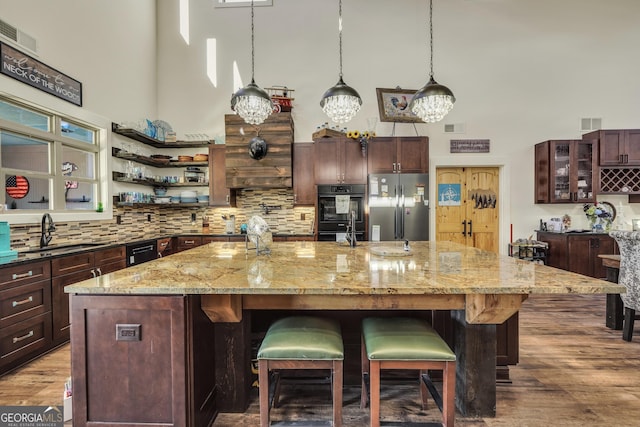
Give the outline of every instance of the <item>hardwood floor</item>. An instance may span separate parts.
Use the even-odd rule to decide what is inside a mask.
[[[498,385],[496,418],[472,419],[456,415],[456,427],[532,427],[547,426],[590,427],[611,426],[630,427],[640,425],[640,329],[631,343],[621,340],[622,331],[611,331],[604,326],[605,295],[531,296],[524,304],[520,314],[520,364],[511,368],[512,383]],[[67,345],[16,371],[0,378],[0,405],[38,405],[61,404],[63,384],[70,371],[69,349]],[[434,408],[423,412],[418,405],[417,389],[403,384],[387,388],[383,395],[382,415],[384,421],[398,420],[423,422],[422,426],[438,425],[441,416]],[[301,386],[293,390],[283,388],[281,396],[282,406],[272,411],[272,419],[311,418],[330,418],[330,399],[327,392],[310,406],[305,394],[318,392],[319,387],[305,388]],[[346,386],[344,398],[344,426],[368,426],[367,412],[359,410],[359,388]],[[219,414],[214,427],[227,427],[240,425],[255,426],[259,424],[257,395],[245,414]]]

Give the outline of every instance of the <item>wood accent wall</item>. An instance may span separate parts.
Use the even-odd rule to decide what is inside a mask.
[[[292,188],[292,146],[294,138],[293,120],[289,111],[270,115],[263,124],[257,126],[246,124],[242,118],[236,115],[225,115],[226,151],[226,187],[231,188]],[[267,142],[267,154],[262,160],[254,160],[249,155],[249,141],[258,134]]]

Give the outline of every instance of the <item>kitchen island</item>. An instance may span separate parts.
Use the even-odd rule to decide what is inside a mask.
[[[208,425],[218,411],[241,411],[246,409],[252,378],[250,371],[252,313],[291,310],[312,310],[322,313],[365,313],[400,312],[425,313],[434,310],[450,310],[454,323],[453,346],[458,358],[456,392],[458,409],[464,416],[495,416],[495,326],[516,313],[529,294],[621,293],[625,288],[617,284],[448,242],[412,242],[409,253],[403,253],[401,244],[364,242],[353,248],[330,242],[273,242],[271,255],[258,255],[242,243],[213,243],[69,286],[64,290],[71,294],[71,341],[74,396],[73,419],[76,426],[116,423],[132,425]]]

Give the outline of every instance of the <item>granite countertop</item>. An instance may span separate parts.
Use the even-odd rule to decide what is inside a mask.
[[[449,242],[412,242],[409,255],[401,253],[402,244],[394,242],[363,242],[352,248],[332,242],[273,242],[271,254],[258,256],[254,250],[247,251],[244,243],[215,242],[125,269],[67,286],[64,292],[81,294],[146,295],[228,294],[251,295],[405,295],[518,294],[525,295],[535,293],[622,293],[626,288],[617,284],[502,255],[491,253]],[[397,250],[396,256],[382,256],[372,253],[384,248],[389,252]]]
[[[89,241],[75,242],[66,242],[59,245],[53,244],[43,250],[36,248],[27,248],[27,250],[18,250],[16,256],[6,257],[0,257],[0,265],[10,265],[70,255],[76,253],[88,251],[93,251],[121,245],[181,236],[221,237],[240,238],[244,239],[245,234],[230,234],[212,233],[206,230],[190,230],[188,231],[173,233],[152,233],[144,235],[138,235],[134,236],[129,239],[115,241],[106,239]],[[275,233],[274,237],[311,237],[315,234],[285,233]],[[59,248],[78,245],[78,248],[67,250],[63,252],[55,251]]]

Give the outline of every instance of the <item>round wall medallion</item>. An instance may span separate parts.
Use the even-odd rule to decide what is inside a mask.
[[[256,160],[259,160],[265,157],[267,153],[267,144],[265,140],[259,137],[255,137],[250,140],[249,145],[249,151],[250,157]]]

